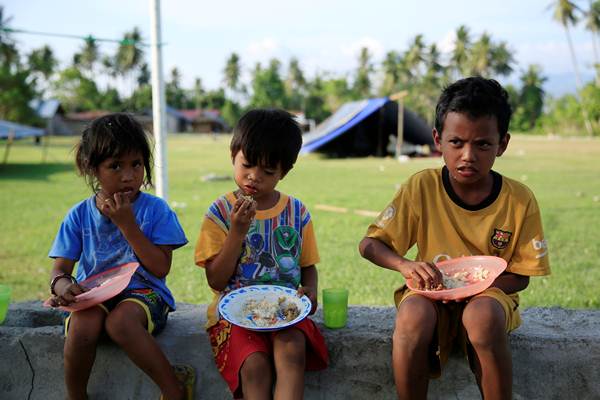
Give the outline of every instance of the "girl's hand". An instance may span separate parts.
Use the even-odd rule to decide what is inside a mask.
[[[255,216],[257,203],[253,200],[248,200],[247,198],[239,197],[234,204],[231,216],[231,230],[235,232],[244,236],[246,235],[251,224]]]
[[[50,299],[50,304],[52,307],[67,306],[75,302],[76,302],[75,296],[90,290],[78,284],[71,283],[64,286],[59,289],[54,289],[57,294]]]
[[[114,193],[112,197],[107,195],[103,191],[97,192],[96,201],[97,205],[102,214],[109,218],[113,223],[119,227],[124,227],[130,224],[136,224],[130,200],[128,195],[120,192]]]
[[[432,262],[425,262],[409,261],[401,264],[400,267],[400,271],[405,278],[406,279],[412,279],[416,287],[420,289],[433,290],[441,286],[443,282],[442,275],[438,268]]]
[[[311,302],[311,310],[309,314],[312,315],[316,312],[318,305],[317,293],[317,289],[310,286],[300,286],[297,291],[298,298],[304,295],[308,297]]]

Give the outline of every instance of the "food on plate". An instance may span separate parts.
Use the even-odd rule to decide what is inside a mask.
[[[435,288],[425,290],[436,290],[453,289],[463,287],[487,279],[489,272],[488,270],[480,266],[474,268],[470,271],[463,270],[455,272],[449,276],[446,272],[442,271],[443,280],[442,284]]]
[[[261,299],[248,299],[242,308],[244,314],[258,327],[268,327],[276,325],[279,321],[284,321],[288,322],[293,320],[300,315],[300,311],[296,303],[281,295],[277,300],[264,297]]]

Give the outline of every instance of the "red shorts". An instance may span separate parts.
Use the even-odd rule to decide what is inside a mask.
[[[273,350],[272,339],[279,332],[258,332],[245,329],[232,324],[221,318],[217,324],[207,329],[216,363],[219,371],[227,383],[235,398],[243,398],[239,377],[240,369],[247,357],[256,352],[261,352],[271,355]],[[329,360],[328,353],[324,338],[313,321],[309,317],[287,329],[298,329],[303,332],[306,339],[306,371],[319,370],[327,367]]]

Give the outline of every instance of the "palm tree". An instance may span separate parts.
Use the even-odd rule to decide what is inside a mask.
[[[95,75],[95,67],[100,55],[98,46],[95,38],[90,35],[84,39],[84,45],[79,54],[78,63],[82,68],[88,72],[88,78],[93,78]]]
[[[455,35],[454,48],[451,57],[451,66],[455,75],[455,79],[468,74],[467,65],[469,58],[471,43],[468,28],[464,25],[462,25],[457,28]]]
[[[297,58],[291,57],[288,69],[288,75],[285,83],[285,87],[287,92],[287,96],[289,100],[289,107],[295,110],[304,110],[304,101],[306,94],[306,79]]]
[[[513,71],[512,65],[514,62],[514,58],[512,53],[508,47],[508,44],[503,41],[498,44],[492,46],[490,55],[492,68],[495,74],[506,76],[510,75]]]
[[[136,27],[130,32],[126,32],[118,47],[114,65],[119,74],[121,74],[124,78],[132,76],[132,72],[139,66],[143,59],[144,53],[141,46],[142,38],[140,30]],[[133,91],[133,82],[130,82],[131,86],[131,91]]]
[[[421,74],[422,65],[425,59],[424,57],[425,45],[422,34],[417,34],[414,38],[404,56],[404,60],[405,66],[413,77],[418,80],[422,73]]]
[[[10,34],[11,31],[9,25],[13,17],[4,17],[4,7],[0,4],[0,63],[5,66],[10,66],[14,64],[18,64],[18,51],[15,45],[15,43]]]
[[[521,75],[520,80],[522,85],[521,92],[519,96],[519,105],[522,109],[522,112],[527,122],[527,128],[530,129],[534,127],[537,120],[542,114],[543,105],[545,94],[542,86],[547,81],[546,77],[542,76],[541,69],[538,65],[529,65],[528,69]]]
[[[581,10],[579,8],[573,1],[567,0],[556,0],[553,4],[554,8],[554,13],[553,18],[563,26],[567,40],[575,73],[577,92],[581,91],[582,83],[578,68],[577,61],[570,34],[569,25],[575,25],[578,19],[575,13]],[[582,103],[582,113],[586,129],[589,135],[593,135],[593,131],[592,127],[585,104]]]
[[[34,50],[29,54],[28,59],[29,68],[33,71],[38,72],[47,80],[53,73],[58,63],[51,48],[47,45],[45,45],[39,49]]]
[[[399,71],[399,63],[400,55],[395,51],[389,51],[386,55],[382,63],[383,75],[384,75],[380,93],[385,96],[389,95],[395,92],[399,83],[400,78]]]
[[[477,75],[486,77],[489,76],[492,64],[492,48],[493,46],[491,37],[487,32],[483,32],[480,37],[473,45],[471,50],[470,67],[470,75]]]
[[[370,76],[373,71],[373,67],[370,60],[371,56],[367,48],[363,47],[360,52],[359,57],[359,64],[355,81],[354,86],[355,95],[360,98],[369,97],[371,89],[371,83]]]
[[[240,58],[234,51],[226,61],[226,65],[224,71],[224,82],[229,89],[234,92],[236,92],[238,88],[241,73]]]
[[[600,0],[593,1],[589,0],[589,10],[585,14],[586,24],[586,28],[590,31],[592,35],[592,39],[594,59],[594,66],[596,74],[596,85],[600,87],[600,66],[598,58],[597,40],[597,36],[600,31]]]

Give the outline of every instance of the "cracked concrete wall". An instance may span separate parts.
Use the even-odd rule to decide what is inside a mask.
[[[600,399],[600,311],[535,308],[523,311],[524,324],[510,337],[514,366],[514,399]],[[331,365],[326,371],[306,373],[305,399],[394,399],[395,395],[391,365],[391,338],[395,310],[390,307],[350,307],[348,327],[336,331],[323,328],[320,312],[314,318],[324,333],[330,351]],[[55,310],[44,309],[38,301],[11,305],[7,319],[0,327],[0,399],[64,399],[62,346],[62,315]],[[213,362],[210,346],[204,329],[206,305],[178,304],[178,310],[170,315],[167,329],[158,336],[158,341],[171,361],[192,364],[197,368],[196,399],[231,399],[231,397]],[[89,384],[90,399],[136,399],[159,398],[158,390],[144,374],[138,370],[117,346],[105,341],[100,344]],[[459,355],[453,357],[444,369],[442,378],[430,382],[429,399],[479,399],[480,395],[466,361]]]

